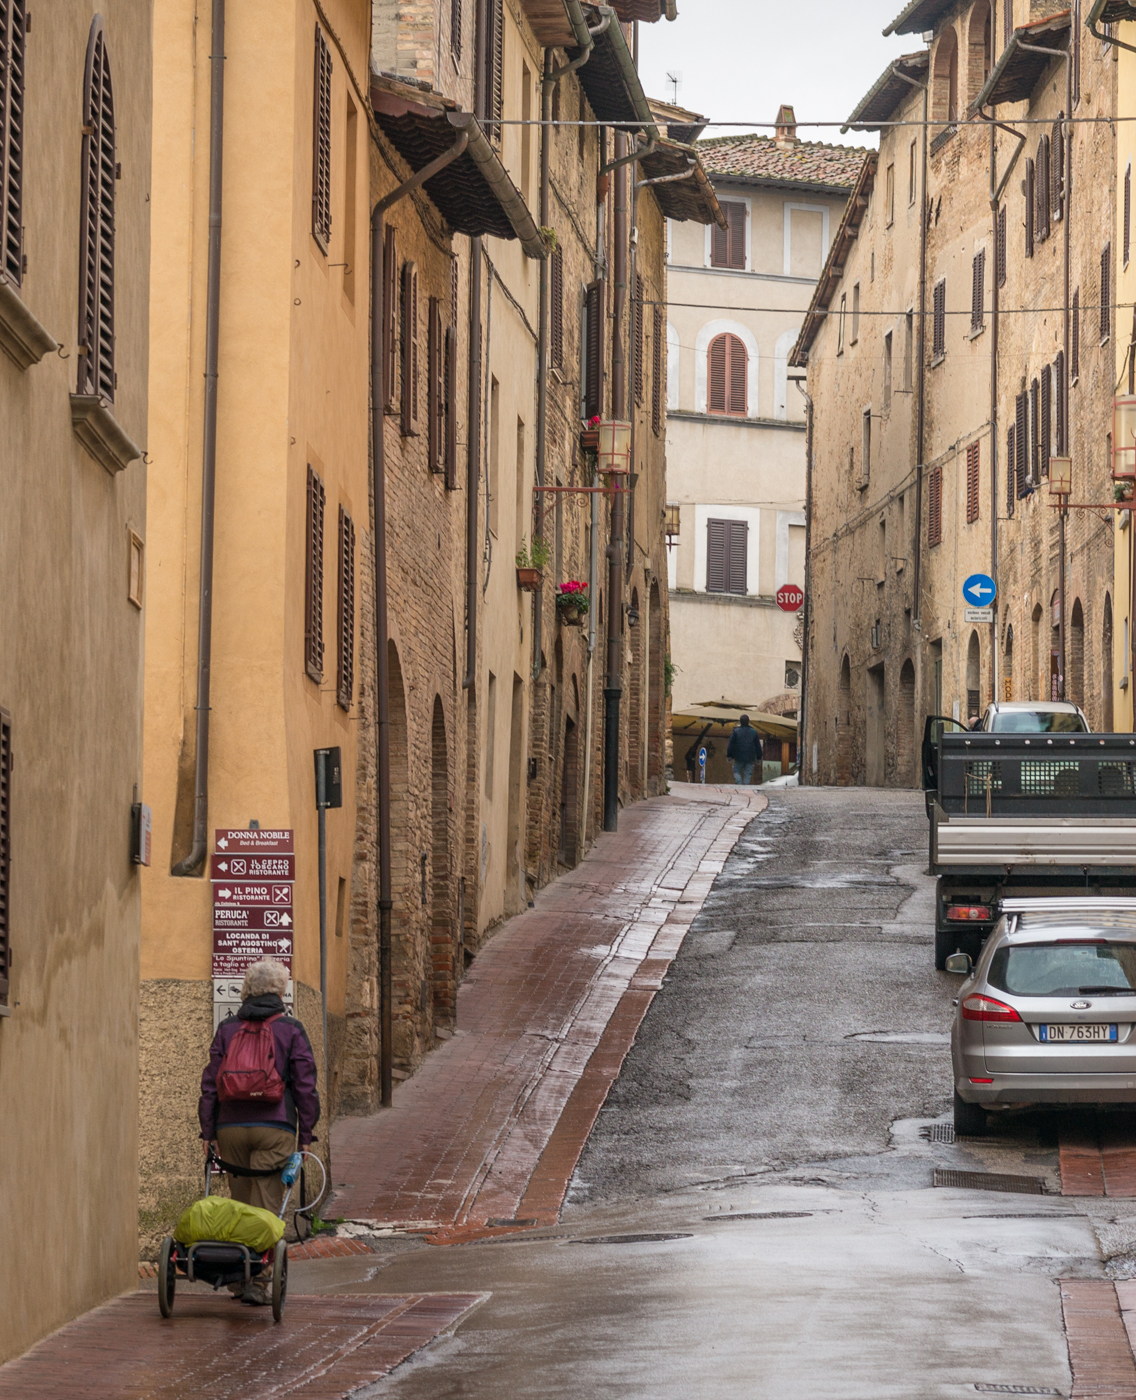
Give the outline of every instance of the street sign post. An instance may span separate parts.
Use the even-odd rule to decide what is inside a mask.
[[[804,591],[796,585],[786,584],[777,590],[775,600],[779,608],[783,611],[793,613],[799,611],[804,602]]]
[[[967,623],[976,624],[991,624],[994,620],[994,610],[990,607],[984,608],[965,608],[964,613],[964,619]]]
[[[962,590],[964,599],[972,608],[988,608],[993,605],[997,592],[996,584],[990,576],[978,573],[967,578],[963,585]]]
[[[698,754],[698,760],[700,772],[700,782],[704,784],[705,779],[707,756],[707,750],[705,746],[700,746]]]
[[[235,1013],[243,974],[251,964],[267,956],[284,964],[290,979],[284,1002],[293,1004],[292,966],[294,925],[293,900],[295,865],[293,830],[218,830],[215,834],[215,850],[210,859],[213,914],[212,976],[214,983],[214,1026]]]

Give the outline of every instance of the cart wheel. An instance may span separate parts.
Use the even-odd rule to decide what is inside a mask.
[[[288,1256],[286,1243],[282,1238],[275,1247],[272,1283],[272,1309],[274,1321],[279,1322],[282,1317],[287,1290]]]
[[[158,1298],[160,1311],[163,1318],[172,1316],[176,1282],[176,1268],[173,1256],[174,1242],[171,1237],[165,1237],[162,1243],[158,1268]]]

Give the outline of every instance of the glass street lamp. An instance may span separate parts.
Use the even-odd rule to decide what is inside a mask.
[[[1136,395],[1124,395],[1115,397],[1113,405],[1112,458],[1112,474],[1114,478],[1129,479],[1136,477]]]
[[[629,474],[631,465],[631,423],[618,420],[603,420],[598,426],[597,469],[602,474]]]

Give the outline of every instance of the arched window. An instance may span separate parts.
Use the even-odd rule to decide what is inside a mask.
[[[992,11],[989,0],[976,0],[969,17],[967,33],[968,39],[966,97],[968,103],[973,102],[979,94],[991,70],[993,59]]]
[[[707,409],[709,413],[737,416],[747,416],[747,382],[748,360],[746,349],[740,338],[730,333],[723,333],[716,337],[708,348],[708,382]]]
[[[110,68],[102,19],[96,15],[90,30],[84,78],[81,206],[77,393],[98,394],[113,403],[115,387],[114,354],[114,258],[116,161],[114,111]]]
[[[947,26],[942,32],[935,55],[934,68],[933,101],[932,120],[936,122],[955,123],[958,119],[958,42],[954,27]]]

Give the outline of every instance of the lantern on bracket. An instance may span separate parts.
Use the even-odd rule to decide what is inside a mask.
[[[623,475],[630,473],[631,465],[631,439],[632,425],[628,422],[617,420],[603,420],[598,424],[597,469],[600,474]]]
[[[1136,395],[1122,395],[1114,398],[1113,408],[1112,457],[1112,474],[1115,479],[1136,479]]]
[[[1072,484],[1071,457],[1049,457],[1049,489],[1050,495],[1067,497],[1071,494]]]

